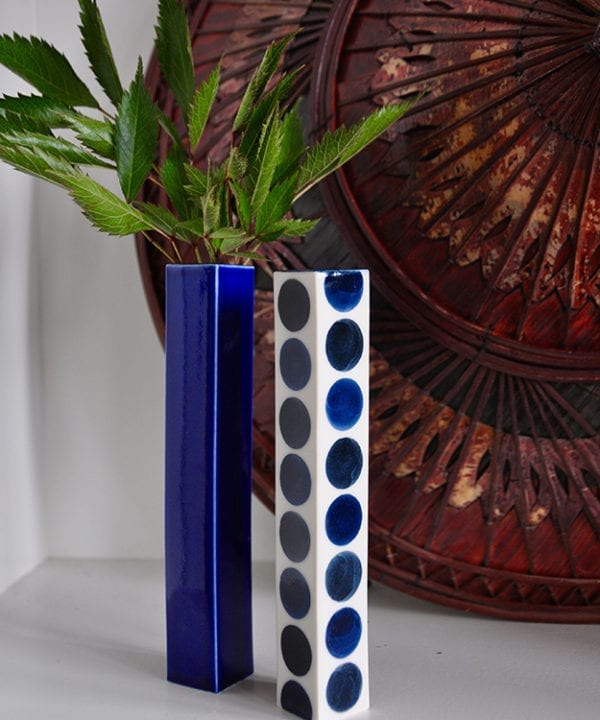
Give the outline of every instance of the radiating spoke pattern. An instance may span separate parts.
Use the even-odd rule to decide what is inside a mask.
[[[589,376],[597,377],[600,341],[600,3],[595,0],[584,2],[479,0],[409,1],[359,0],[351,14],[339,12],[339,22],[328,30],[340,60],[317,91],[321,122],[345,122],[379,104],[387,104],[421,91],[426,93],[415,111],[379,144],[378,151],[361,155],[332,193],[329,205],[340,207],[339,222],[357,207],[361,211],[345,222],[361,255],[378,266],[387,297],[405,307],[408,294],[419,295],[438,313],[451,314],[459,332],[480,331],[470,342],[482,348],[483,338],[491,336],[498,344],[518,342],[526,365],[540,348],[551,352],[565,374],[568,354],[576,351]]]

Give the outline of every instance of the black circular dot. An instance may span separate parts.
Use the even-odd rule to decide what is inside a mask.
[[[326,342],[326,352],[329,362],[335,369],[343,372],[347,372],[356,366],[362,355],[364,346],[362,333],[359,326],[352,320],[345,319],[337,322],[331,327],[327,335]]]
[[[352,309],[360,302],[363,292],[363,275],[358,271],[336,271],[330,273],[325,280],[325,290],[326,296],[330,304],[337,310],[341,312],[346,312]]]
[[[284,684],[281,693],[280,700],[282,708],[304,720],[312,720],[313,715],[311,703],[308,695],[302,686],[297,681],[291,680]]]
[[[297,676],[303,676],[307,674],[310,669],[312,662],[312,653],[310,644],[304,633],[297,626],[289,625],[283,629],[281,636],[281,648],[282,656],[290,672]]]
[[[296,568],[286,568],[280,576],[279,591],[282,604],[288,614],[295,619],[300,619],[306,616],[310,608],[311,599],[309,586],[303,575]]]
[[[326,644],[329,651],[335,658],[344,658],[351,654],[356,648],[360,640],[362,632],[362,623],[359,615],[353,608],[343,608],[335,613],[328,623],[326,631]]]
[[[362,676],[358,667],[352,663],[345,663],[337,668],[331,675],[327,685],[326,692],[327,702],[332,709],[337,712],[342,712],[347,710],[354,706],[359,699],[362,689]]]
[[[353,380],[345,378],[334,383],[330,389],[326,399],[326,410],[327,416],[332,426],[339,430],[347,430],[357,423],[362,413],[363,407],[363,396],[359,385]]]
[[[360,529],[362,521],[362,510],[359,501],[351,495],[346,494],[339,497],[330,505],[326,515],[326,532],[331,542],[337,545],[345,545],[352,541],[356,536]]]
[[[285,442],[293,449],[299,449],[303,447],[310,437],[311,425],[310,416],[306,407],[298,398],[288,398],[282,404],[279,415],[279,425],[281,434]]]
[[[295,332],[303,328],[308,320],[310,313],[310,299],[307,291],[302,283],[295,279],[291,279],[284,282],[280,289],[278,300],[278,310],[280,318],[284,326],[291,332]]]
[[[303,504],[309,497],[311,490],[311,478],[310,471],[308,467],[301,457],[296,454],[288,454],[284,458],[280,466],[280,484],[283,494],[287,501],[296,506]]]
[[[293,390],[300,390],[305,387],[310,378],[311,372],[311,360],[310,355],[304,343],[297,339],[291,338],[286,341],[281,347],[279,361],[279,366],[282,378],[286,385]]]
[[[296,512],[288,511],[281,517],[279,530],[279,534],[281,546],[287,557],[294,562],[302,562],[308,554],[311,542],[309,529],[306,523],[300,515]]]
[[[326,571],[326,588],[329,595],[333,600],[341,602],[346,601],[355,593],[362,579],[362,566],[360,560],[357,555],[347,550],[336,555],[330,562]]]
[[[350,438],[341,438],[335,442],[329,451],[326,460],[326,473],[329,480],[333,486],[339,489],[345,489],[354,484],[360,475],[362,469],[363,461],[362,452],[359,444],[354,440]]]

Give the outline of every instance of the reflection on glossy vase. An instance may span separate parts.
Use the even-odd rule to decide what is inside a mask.
[[[166,510],[165,514],[167,621],[167,679],[216,693],[253,672],[251,609],[250,530],[254,270],[250,267],[198,265],[169,265],[166,270]]]
[[[281,707],[306,720],[338,718],[364,710],[369,706],[366,608],[368,460],[369,297],[368,272],[349,270],[276,273],[274,287],[275,313],[276,415],[276,516],[277,530],[278,702]]]

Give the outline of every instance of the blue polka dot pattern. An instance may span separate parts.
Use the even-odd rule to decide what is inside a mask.
[[[334,428],[344,431],[354,426],[361,416],[363,408],[363,397],[360,387],[354,380],[345,378],[339,380],[333,384],[328,393],[326,400],[326,413],[330,423]]]
[[[360,584],[362,577],[362,568],[360,560],[353,552],[345,551],[336,555],[330,562],[326,571],[326,588],[329,595],[333,600],[340,602],[346,601],[351,598]]]
[[[350,438],[341,438],[333,444],[328,453],[326,460],[326,473],[329,480],[333,486],[339,489],[346,489],[355,483],[359,477],[362,470],[363,460],[360,445],[354,440]]]
[[[280,700],[282,708],[305,720],[312,720],[313,714],[312,707],[309,696],[301,685],[296,680],[290,680],[284,684],[281,693]]]
[[[343,272],[333,272],[327,275],[325,279],[325,293],[328,300],[332,307],[341,312],[346,312],[356,307],[362,298],[363,290],[363,277],[361,273],[356,271],[345,271]]]
[[[335,658],[344,658],[351,654],[356,648],[360,640],[362,629],[362,625],[360,617],[354,609],[350,608],[343,608],[334,614],[327,625],[326,634],[326,644],[329,651]]]
[[[307,581],[300,571],[294,568],[286,568],[281,575],[279,586],[280,598],[283,606],[289,616],[295,619],[300,619],[306,616],[310,608],[311,600],[310,590]]]
[[[283,324],[290,332],[296,332],[305,326],[310,316],[310,299],[307,291],[302,283],[294,279],[290,279],[283,284],[280,290],[278,298],[278,313]]]
[[[304,633],[297,626],[289,625],[283,629],[281,636],[281,646],[282,656],[290,672],[297,676],[304,676],[309,672],[312,662],[312,653],[309,641]]]
[[[352,541],[356,536],[360,529],[362,521],[362,510],[359,501],[351,495],[346,494],[339,497],[331,504],[327,512],[325,522],[327,535],[331,542],[340,546],[345,545]]]
[[[326,342],[326,354],[330,363],[335,369],[343,372],[347,372],[356,366],[362,355],[363,351],[363,335],[358,325],[353,320],[345,319],[337,322],[331,327],[327,335]]]
[[[279,534],[281,547],[288,558],[294,562],[302,562],[308,554],[311,542],[309,529],[306,523],[298,513],[289,511],[282,516],[280,521]]]
[[[311,422],[309,413],[302,401],[297,398],[288,398],[282,404],[279,415],[279,421],[280,431],[286,443],[293,449],[299,449],[303,447],[309,439],[311,430]]]
[[[305,387],[310,378],[311,372],[311,360],[310,355],[304,343],[297,339],[291,338],[284,343],[281,349],[279,359],[279,366],[283,381],[291,389],[297,391]]]
[[[289,454],[284,457],[280,467],[280,483],[283,494],[287,501],[296,506],[304,504],[310,495],[311,489],[311,478],[310,471],[308,467],[301,457],[296,454]]]
[[[332,709],[337,712],[342,712],[348,710],[355,705],[359,698],[362,690],[362,676],[358,667],[352,663],[345,663],[337,668],[332,674],[327,684],[326,693],[327,702]]]

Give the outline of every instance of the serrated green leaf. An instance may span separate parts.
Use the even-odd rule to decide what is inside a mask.
[[[229,157],[227,174],[230,179],[237,181],[243,177],[247,171],[248,165],[248,161],[246,157],[242,155],[238,147],[232,147]]]
[[[147,202],[137,202],[135,205],[142,215],[152,224],[152,228],[167,235],[173,235],[175,227],[179,224],[179,219],[167,209]]]
[[[256,216],[256,232],[259,234],[268,227],[276,222],[280,221],[290,210],[295,192],[296,182],[296,178],[294,175],[272,188],[264,202],[258,209]]]
[[[151,230],[152,226],[144,216],[136,209],[97,182],[87,176],[80,176],[68,178],[68,186],[71,196],[82,209],[84,214],[97,229],[112,235],[123,236],[146,230]]]
[[[162,129],[173,142],[178,147],[183,150],[183,146],[182,139],[173,121],[161,111],[159,114],[159,124]]]
[[[203,172],[198,168],[185,164],[184,169],[187,181],[186,186],[186,191],[193,197],[202,197],[208,192],[209,186],[209,178],[207,174]]]
[[[47,42],[36,37],[26,38],[15,33],[13,36],[0,35],[0,63],[27,81],[46,97],[70,106],[98,107],[97,102],[81,79],[77,75],[66,57]]]
[[[241,227],[248,232],[251,220],[251,209],[249,196],[240,183],[236,182],[231,182],[230,187],[235,199],[236,207],[236,213],[239,219]]]
[[[5,146],[0,144],[0,158],[16,169],[29,175],[41,178],[52,183],[60,185],[66,185],[65,178],[69,176],[78,176],[83,174],[66,161],[49,154],[38,148],[28,148],[11,145]]]
[[[115,141],[118,176],[124,196],[129,202],[136,196],[150,172],[155,159],[156,146],[158,137],[158,112],[144,84],[143,67],[140,59],[135,77],[128,91],[124,93],[118,112],[115,125]]]
[[[290,219],[275,223],[261,233],[259,238],[261,242],[272,242],[281,238],[287,238],[302,237],[315,228],[320,220],[310,220]]]
[[[300,161],[306,151],[306,147],[304,143],[304,131],[299,112],[298,103],[287,112],[285,114],[282,120],[281,143],[279,166],[273,178],[273,184],[276,184],[296,173],[300,165]]]
[[[45,97],[36,95],[19,95],[15,97],[3,96],[0,100],[0,116],[13,116],[16,122],[22,122],[21,128],[14,127],[14,129],[25,130],[34,127],[53,128],[68,127],[66,116],[73,112],[67,105]],[[30,121],[32,125],[25,127],[26,121]]]
[[[77,139],[85,146],[102,157],[111,160],[116,160],[115,135],[115,128],[111,121],[106,118],[102,121],[79,114],[73,114],[66,117],[70,127],[75,131]]]
[[[80,29],[82,41],[93,72],[98,82],[110,100],[117,108],[120,103],[123,95],[123,89],[115,63],[101,15],[95,0],[79,0],[81,25]]]
[[[409,108],[413,105],[415,101],[408,101],[398,105],[390,105],[380,109],[348,128],[343,125],[333,132],[328,131],[319,142],[312,146],[302,163],[299,174],[295,200],[336,170],[361,151],[404,115]]]
[[[182,220],[189,220],[190,210],[190,203],[187,192],[188,178],[186,171],[186,158],[184,152],[179,146],[175,145],[171,149],[160,170],[161,181],[170,200],[177,213]]]
[[[159,0],[159,9],[158,22],[156,28],[156,44],[160,66],[164,77],[173,92],[184,117],[187,120],[195,89],[195,77],[190,35],[186,12],[183,4],[177,0]]]
[[[265,134],[264,139],[260,142],[259,152],[261,160],[254,186],[251,201],[251,205],[254,210],[259,209],[265,202],[269,194],[272,180],[278,165],[281,146],[281,121],[276,111],[272,117],[271,122],[265,126]]]
[[[233,131],[235,132],[241,129],[248,122],[253,110],[276,71],[280,62],[282,55],[292,36],[286,36],[280,41],[271,43],[264,54],[262,60],[252,76],[242,99],[233,124]]]
[[[192,151],[196,150],[205,128],[210,113],[217,95],[220,79],[220,62],[210,74],[208,79],[200,85],[194,96],[190,110],[189,117],[189,138]]]
[[[204,223],[202,218],[194,218],[194,219],[183,221],[185,222],[178,222],[174,228],[175,233],[182,231],[182,230],[192,234],[198,237],[203,236],[205,231],[204,227]]]
[[[229,252],[227,256],[234,258],[241,258],[256,261],[268,262],[270,260],[263,255],[256,252],[246,251],[235,251],[233,252]]]
[[[104,167],[109,168],[113,167],[86,150],[62,138],[55,137],[50,135],[29,132],[27,133],[16,133],[0,134],[0,145],[12,145],[34,149],[37,148],[49,155],[53,155],[69,163],[76,165],[84,165]]]
[[[212,237],[220,240],[219,251],[222,254],[227,255],[238,250],[246,245],[254,239],[242,231],[236,233],[232,232],[225,236],[223,236],[224,229],[212,231],[211,236]]]

